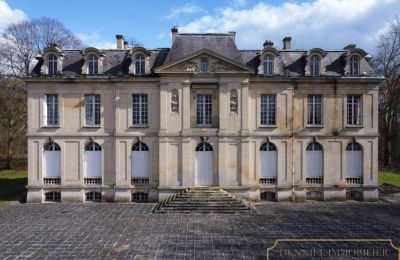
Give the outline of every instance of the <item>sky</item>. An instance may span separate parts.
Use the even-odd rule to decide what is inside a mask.
[[[239,49],[261,49],[265,40],[271,40],[278,49],[282,47],[282,39],[286,36],[292,36],[292,48],[299,49],[309,49],[317,47],[324,49],[341,49],[348,44],[353,43],[370,53],[374,52],[378,35],[387,31],[389,27],[389,20],[396,15],[400,15],[400,0],[267,0],[263,1],[255,0],[213,0],[189,1],[177,0],[173,1],[161,0],[118,0],[114,1],[104,0],[70,0],[66,1],[56,0],[0,0],[0,33],[8,24],[45,16],[57,19],[82,40],[85,45],[100,48],[115,48],[115,34],[121,34],[128,38],[132,38],[141,43],[147,48],[171,47],[171,35],[170,30],[172,26],[178,26],[178,31],[196,33],[213,32],[226,33],[230,31],[236,31],[236,42]]]

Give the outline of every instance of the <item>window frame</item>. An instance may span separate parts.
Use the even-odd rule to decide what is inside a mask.
[[[321,57],[319,55],[315,55],[315,54],[310,57],[310,76],[317,77],[321,75],[321,69],[320,71],[321,61]]]
[[[274,56],[271,54],[266,54],[263,58],[263,75],[266,76],[273,76],[274,74]]]
[[[275,94],[261,94],[260,97],[260,109],[259,118],[260,118],[259,122],[261,127],[276,127],[277,125],[277,95]],[[269,99],[266,103],[262,100],[265,98],[270,98],[273,97],[273,107],[272,108],[270,103]],[[268,117],[271,112],[273,115],[273,119],[269,121]],[[273,108],[273,112],[268,110]],[[263,110],[266,109],[265,111]],[[264,118],[265,115],[265,120]]]
[[[346,97],[346,127],[363,127],[363,99],[361,93],[360,95],[354,94],[348,94]],[[359,115],[355,115],[355,105],[358,105],[357,110]],[[358,103],[355,103],[354,100],[355,97],[358,97]],[[353,119],[357,118],[359,122],[355,123],[354,122],[354,121],[358,121]],[[351,97],[351,101],[353,102],[349,103],[349,99]],[[351,108],[351,112],[349,112],[349,105]]]
[[[137,76],[145,75],[145,56],[143,54],[139,53],[140,54],[136,54],[135,57],[134,61],[135,63],[135,74],[133,75],[139,75]]]
[[[47,63],[48,75],[57,75],[58,73],[58,59],[57,55],[53,54],[49,54],[47,57]]]
[[[85,107],[84,112],[85,110],[84,119],[84,126],[87,127],[101,127],[102,120],[101,119],[101,95],[99,94],[85,94],[84,98],[85,102]],[[88,106],[91,106],[91,115],[93,118],[93,123],[88,123]],[[88,103],[88,102],[89,97],[90,98],[92,103]]]
[[[307,121],[306,123],[307,127],[323,127],[324,123],[324,119],[323,112],[324,112],[323,107],[323,95],[317,95],[311,94],[307,96]],[[317,112],[318,106],[319,104],[319,109],[320,119],[319,117],[320,122],[318,124],[317,121],[318,114]],[[316,97],[320,97],[319,103],[317,102]],[[312,111],[311,120],[310,122],[310,110]],[[314,98],[313,99],[311,103],[310,102],[310,97]],[[313,109],[310,109],[310,105],[311,107]]]
[[[203,127],[208,128],[212,127],[213,123],[213,98],[212,94],[196,94],[196,126],[199,127]],[[200,107],[200,112],[199,110]],[[202,119],[204,120],[199,120]]]
[[[94,54],[90,54],[88,57],[88,75],[90,76],[94,76],[99,74],[99,60],[98,56]]]
[[[131,116],[131,126],[134,127],[148,127],[149,125],[149,95],[146,93],[133,93],[131,96],[131,107],[132,111]],[[135,101],[134,97],[136,97],[137,95],[137,102],[138,100],[136,107],[135,106]],[[138,120],[136,121],[134,116],[138,116]]]
[[[354,54],[350,56],[349,61],[349,72],[351,76],[359,76],[360,74],[360,60],[361,60],[359,56]]]
[[[46,127],[60,127],[60,102],[59,95],[57,94],[44,94],[43,99],[43,126]],[[49,118],[52,118],[51,123],[49,123]],[[50,100],[52,100],[53,104],[49,104]],[[53,97],[53,99],[49,99],[49,97]]]

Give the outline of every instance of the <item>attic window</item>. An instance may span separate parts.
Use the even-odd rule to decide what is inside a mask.
[[[202,58],[201,61],[201,72],[207,72],[209,67],[208,59],[206,58]]]
[[[314,56],[311,56],[310,65],[310,70],[311,76],[319,76],[320,74],[320,57],[316,55],[312,55]]]
[[[352,55],[350,58],[350,75],[355,76],[359,75],[359,57],[356,55]]]
[[[57,72],[57,58],[54,54],[48,56],[48,74],[51,75],[55,75]]]
[[[145,60],[143,55],[139,54],[135,56],[135,74],[138,75],[144,75],[145,73]]]
[[[89,75],[97,75],[98,73],[98,59],[96,55],[90,55],[88,59],[89,71]]]
[[[266,55],[264,58],[263,62],[264,68],[264,76],[272,76],[273,74],[273,56],[271,55]]]

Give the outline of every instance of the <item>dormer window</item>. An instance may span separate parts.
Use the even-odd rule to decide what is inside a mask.
[[[145,60],[143,55],[139,54],[135,56],[135,74],[138,75],[144,75],[145,73]]]
[[[208,59],[206,58],[202,58],[201,61],[201,72],[207,72],[209,67]]]
[[[92,54],[88,58],[88,74],[91,75],[97,75],[98,73],[98,58],[97,56]]]
[[[272,76],[273,74],[273,56],[269,54],[265,56],[264,57],[263,61],[264,71],[264,76]]]
[[[310,61],[310,75],[313,76],[319,76],[320,74],[320,57],[317,55],[312,55]]]
[[[350,75],[354,76],[358,76],[359,74],[359,57],[356,55],[352,55],[350,58]]]
[[[52,54],[48,56],[48,73],[49,75],[53,75],[57,74],[57,56]]]

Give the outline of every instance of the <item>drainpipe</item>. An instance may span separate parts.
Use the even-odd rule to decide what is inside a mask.
[[[294,155],[294,114],[294,92],[297,88],[297,83],[294,79],[293,83],[292,98],[291,113],[292,111],[291,124],[291,130],[292,148],[291,154],[292,172],[292,202],[295,202],[295,186],[294,188],[295,181],[294,174],[295,174]]]

